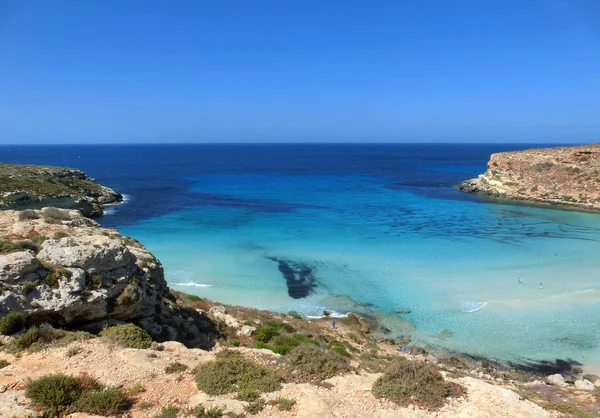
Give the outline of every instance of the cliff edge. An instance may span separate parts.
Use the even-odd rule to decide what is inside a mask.
[[[103,205],[119,203],[123,200],[122,195],[107,187],[99,185],[82,171],[77,169],[46,166],[0,164],[0,210],[11,209],[19,210],[28,209],[38,209],[48,206],[79,210],[86,216],[90,217],[103,215]]]
[[[457,186],[459,190],[487,195],[494,197],[571,207],[588,210],[600,210],[600,144],[578,146],[531,149],[523,151],[507,152],[492,154],[486,172],[475,179],[468,180]]]

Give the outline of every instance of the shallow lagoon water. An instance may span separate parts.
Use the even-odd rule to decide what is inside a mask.
[[[499,145],[429,145],[306,145],[184,146],[108,147],[60,147],[49,149],[8,150],[5,161],[78,166],[103,183],[129,195],[128,202],[112,209],[100,222],[141,240],[162,262],[171,287],[223,302],[283,312],[294,310],[306,315],[319,315],[325,309],[341,314],[351,311],[393,313],[396,308],[410,309],[410,314],[398,315],[414,324],[413,342],[434,349],[456,351],[508,360],[537,360],[572,359],[588,365],[600,365],[600,257],[600,215],[494,202],[456,191],[452,186],[483,171],[490,153],[516,147]],[[443,330],[452,330],[452,337],[440,336]],[[390,336],[407,331],[394,328]]]

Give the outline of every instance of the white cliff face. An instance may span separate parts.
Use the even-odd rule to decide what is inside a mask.
[[[190,346],[206,346],[210,343],[205,332],[193,322],[206,325],[207,329],[212,329],[212,323],[202,314],[195,311],[186,313],[172,303],[161,264],[137,241],[122,236],[115,230],[100,228],[96,222],[84,217],[78,211],[46,208],[40,211],[0,211],[0,240],[14,245],[0,255],[0,316],[15,311],[24,313],[28,324],[50,323],[56,326],[83,327],[96,330],[108,323],[123,321],[136,323],[144,328],[157,340],[178,340]]]

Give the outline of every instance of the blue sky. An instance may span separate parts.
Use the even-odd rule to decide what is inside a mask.
[[[296,0],[250,1],[54,0],[50,1],[0,0],[0,143],[233,142],[343,141],[380,142],[600,142],[600,0],[458,0],[370,1]]]

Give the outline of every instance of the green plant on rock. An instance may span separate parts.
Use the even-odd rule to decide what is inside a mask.
[[[160,413],[153,418],[175,418],[177,417],[180,410],[180,408],[176,406],[172,405],[164,407],[163,407]]]
[[[0,254],[6,254],[19,251],[30,250],[36,253],[39,251],[39,247],[33,242],[29,240],[18,240],[14,241],[6,239],[0,239]]]
[[[196,381],[198,389],[210,395],[220,395],[237,392],[242,393],[248,393],[251,391],[255,391],[259,393],[277,391],[281,386],[280,379],[276,376],[274,372],[245,358],[239,353],[226,350],[218,354],[216,361],[209,362],[199,365],[196,369]]]
[[[384,375],[375,382],[372,389],[373,395],[378,398],[384,398],[392,401],[401,406],[407,406],[411,403],[428,410],[435,410],[443,407],[448,396],[459,397],[465,392],[461,385],[445,382],[440,372],[435,367],[419,362],[413,362],[402,359],[393,364]]]
[[[84,391],[79,398],[75,407],[76,410],[90,414],[100,415],[105,416],[114,415],[124,411],[130,409],[133,403],[123,390],[116,388],[101,388],[103,389],[96,390]]]
[[[332,377],[339,373],[349,370],[347,360],[334,352],[317,347],[313,345],[300,345],[292,350],[286,357],[285,365],[290,369],[294,371],[292,378],[298,381],[321,381]]]
[[[100,332],[100,336],[116,343],[124,347],[142,349],[149,348],[151,344],[152,340],[149,334],[141,328],[131,323],[109,327],[104,329]]]
[[[225,412],[222,408],[218,407],[212,407],[208,408],[203,405],[198,405],[192,412],[194,418],[221,418]]]
[[[180,372],[182,372],[188,369],[188,366],[184,364],[177,362],[169,364],[165,368],[165,373],[170,374]]]
[[[23,328],[25,321],[24,317],[21,313],[15,312],[11,312],[0,318],[0,334],[7,335],[11,335],[19,331]]]
[[[284,411],[288,411],[292,410],[296,403],[296,400],[287,398],[279,397],[278,397],[272,402],[279,410]]]
[[[26,396],[32,400],[37,405],[44,408],[46,412],[52,416],[59,416],[64,412],[76,410],[75,405],[79,400],[83,393],[87,391],[98,391],[103,389],[97,380],[87,376],[75,377],[63,374],[49,374],[32,381],[30,381],[26,389]]]
[[[553,411],[557,411],[568,416],[580,418],[590,418],[593,416],[586,411],[573,405],[569,404],[565,402],[557,402],[547,401],[541,405],[544,409]]]
[[[24,282],[23,282],[20,284],[23,291],[23,294],[26,295],[31,292],[35,290],[39,284],[39,281],[35,280],[36,281]]]
[[[254,415],[258,413],[264,409],[265,405],[266,404],[264,400],[257,400],[255,401],[250,403],[244,407],[244,410],[251,415]]]
[[[1,369],[8,366],[9,365],[11,364],[7,361],[3,359],[1,359],[0,362],[0,369]]]

